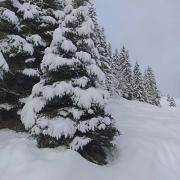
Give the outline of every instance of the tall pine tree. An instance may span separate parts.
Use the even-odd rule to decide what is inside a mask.
[[[55,147],[61,145],[67,146],[67,147],[79,152],[84,157],[93,162],[100,164],[106,164],[106,153],[105,149],[113,146],[112,141],[114,137],[118,132],[114,126],[112,117],[106,113],[104,108],[107,100],[105,91],[100,87],[105,78],[104,74],[98,66],[97,62],[98,62],[99,55],[92,37],[94,36],[94,25],[87,10],[89,5],[88,0],[69,0],[65,9],[65,18],[61,26],[54,31],[53,40],[50,47],[46,49],[46,53],[41,64],[41,70],[42,72],[41,81],[33,87],[32,94],[24,107],[21,114],[22,121],[27,129],[28,130],[37,137],[39,147]]]
[[[112,58],[108,44],[106,39],[105,32],[104,28],[103,28],[98,24],[97,20],[97,16],[96,11],[94,7],[94,5],[91,1],[89,10],[90,16],[94,24],[94,38],[93,38],[95,45],[96,46],[100,56],[99,58],[99,62],[98,63],[102,70],[105,74],[106,76],[106,80],[105,82],[106,88],[110,93],[112,96],[114,93],[114,87],[113,83],[114,81],[114,77],[112,72],[111,65]]]
[[[1,34],[0,41],[0,74],[1,78],[0,85],[0,104],[1,109],[0,112],[1,120],[11,119],[15,120],[20,118],[17,114],[18,110],[21,109],[22,103],[24,103],[25,98],[30,95],[31,91],[33,85],[37,83],[39,80],[40,71],[39,70],[41,61],[43,57],[45,48],[49,46],[52,39],[52,33],[58,26],[60,22],[59,22],[63,16],[63,12],[59,10],[63,5],[59,3],[57,4],[54,0],[50,1],[46,0],[7,0],[0,3],[0,30]]]
[[[122,93],[121,85],[122,79],[121,64],[119,53],[117,49],[115,49],[114,53],[112,58],[111,65],[112,72],[114,76],[113,80],[114,84],[113,82],[112,86],[114,90],[114,93],[112,94],[117,95],[121,95]]]
[[[139,64],[137,63],[139,62],[136,62],[133,73],[133,98],[140,101],[145,102],[146,100],[146,96],[144,86],[143,79]]]
[[[154,105],[159,106],[160,104],[160,96],[156,81],[155,76],[151,67],[148,67],[146,71],[145,70],[144,79],[144,84],[146,96],[146,102],[151,104]]]
[[[122,50],[121,51],[119,56],[120,64],[119,70],[121,73],[121,79],[119,79],[120,86],[119,89],[121,89],[122,95],[122,97],[127,98],[125,99],[132,100],[133,98],[133,83],[132,74],[131,65],[129,61],[129,54],[127,49],[123,46]]]

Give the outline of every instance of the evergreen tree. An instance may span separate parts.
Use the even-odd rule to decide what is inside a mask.
[[[107,53],[108,65],[109,65],[107,69],[108,70],[106,74],[105,72],[106,76],[106,83],[107,89],[110,93],[111,96],[119,95],[118,86],[118,79],[117,81],[116,75],[114,69],[114,58],[112,54],[112,48],[110,43],[107,43],[106,49],[107,47]]]
[[[176,107],[176,103],[173,97],[170,97],[168,94],[167,99],[168,102],[170,107]]]
[[[133,98],[140,101],[145,102],[146,100],[144,86],[143,79],[139,64],[137,63],[139,62],[136,62],[133,73]]]
[[[160,98],[159,89],[158,91],[156,80],[151,67],[148,67],[146,71],[145,70],[144,79],[144,84],[146,96],[146,102],[149,103],[153,105],[159,106],[160,104]]]
[[[119,79],[119,83],[120,85],[119,90],[120,88],[122,93],[122,97],[123,97],[129,100],[132,100],[133,96],[133,83],[132,74],[131,65],[129,61],[129,54],[127,49],[123,46],[123,47],[120,53],[119,57],[120,61],[120,65],[119,70],[121,73],[121,79]]]
[[[119,53],[117,49],[115,49],[115,52],[114,52],[111,65],[113,74],[114,76],[113,82],[114,94],[121,95],[122,93],[121,85],[122,79],[121,65]]]
[[[107,100],[105,91],[100,87],[101,81],[104,81],[105,76],[97,64],[99,56],[98,52],[94,45],[92,37],[94,36],[94,24],[87,11],[87,7],[89,6],[88,0],[69,0],[64,10],[65,14],[65,18],[60,27],[56,29],[53,35],[53,40],[49,48],[46,49],[46,53],[41,64],[41,68],[42,74],[40,82],[33,87],[32,93],[23,109],[21,113],[21,118],[27,130],[28,130],[37,137],[39,147],[55,147],[61,145],[67,146],[67,147],[79,152],[84,157],[93,162],[100,164],[106,164],[106,148],[113,147],[112,142],[114,136],[119,133],[113,125],[113,120],[111,116],[104,111],[105,104]]]
[[[107,49],[108,55],[111,59],[112,61],[112,55],[113,57],[112,53],[113,55],[112,50],[112,48],[111,43],[107,43]]]
[[[98,23],[96,10],[94,6],[94,3],[90,1],[89,4],[89,15],[92,20],[94,27],[94,33],[92,37],[93,41],[95,46],[98,47],[100,42],[99,37],[99,29],[100,27]],[[99,66],[101,65],[100,62],[101,61],[97,62],[99,65]]]
[[[98,63],[102,70],[105,74],[106,75],[106,79],[105,84],[107,89],[110,93],[112,96],[114,93],[113,83],[114,77],[112,73],[111,65],[112,57],[110,53],[110,47],[108,46],[105,34],[105,32],[104,28],[101,28],[97,21],[97,16],[96,11],[94,7],[94,5],[91,1],[89,11],[91,19],[92,19],[94,26],[94,36],[93,38],[95,45],[96,46],[100,56],[99,61]]]
[[[105,34],[104,28],[99,28],[98,32],[98,36],[99,35],[97,39],[98,39],[98,45],[97,45],[100,56],[100,58],[101,66],[100,66],[102,70],[105,74],[106,75],[106,79],[105,83],[107,90],[111,93],[109,94],[113,95],[115,94],[114,85],[114,77],[111,65],[112,61],[112,57],[111,50],[109,44],[107,44],[107,42]]]
[[[58,27],[60,21],[63,16],[62,11],[56,9],[61,8],[63,4],[58,3],[58,5],[54,0],[50,1],[46,0],[7,0],[0,3],[0,30],[1,34],[0,43],[0,74],[1,78],[0,85],[0,100],[1,108],[0,115],[3,120],[9,118],[14,119],[19,119],[17,112],[22,107],[21,103],[24,103],[25,98],[31,93],[32,86],[39,81],[39,77],[40,73],[39,70],[41,61],[43,57],[45,48],[49,46],[52,39],[52,33],[54,29]]]

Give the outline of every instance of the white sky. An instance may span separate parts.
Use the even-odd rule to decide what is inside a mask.
[[[112,43],[113,48],[121,48],[123,44],[128,48],[130,52],[131,60],[134,63],[137,59],[142,67],[145,67],[150,64],[153,68],[157,77],[160,89],[161,89],[162,93],[169,93],[175,96],[180,97],[180,0],[96,0],[96,6],[99,20],[101,25],[103,25],[105,28],[108,40]]]

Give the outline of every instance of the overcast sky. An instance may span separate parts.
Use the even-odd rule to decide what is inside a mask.
[[[169,93],[176,97],[180,97],[180,0],[96,0],[96,5],[98,17],[100,24],[104,26],[107,34],[107,38],[112,44],[113,48],[121,48],[123,44],[128,48],[130,52],[131,60],[134,63],[137,59],[143,68],[150,64],[153,68],[157,77],[159,87],[163,93]]]

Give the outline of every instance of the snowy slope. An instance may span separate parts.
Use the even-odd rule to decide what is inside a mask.
[[[180,107],[180,98],[176,98],[175,100],[178,107]]]
[[[107,109],[112,112],[117,120],[117,125],[121,131],[122,134],[118,140],[119,154],[114,162],[106,166],[97,166],[85,160],[75,152],[61,148],[57,149],[40,149],[36,148],[35,142],[25,134],[17,134],[14,132],[7,130],[0,130],[0,180],[81,180],[160,180],[180,180],[180,108],[170,108],[166,107],[160,108],[137,102],[131,102],[117,98],[113,98]]]
[[[162,97],[161,99],[161,103],[162,107],[169,107],[169,104],[167,100],[167,97]],[[180,98],[176,98],[174,99],[177,107],[180,107]]]

